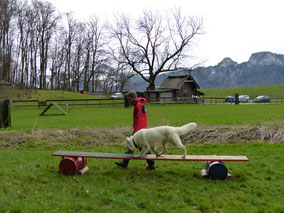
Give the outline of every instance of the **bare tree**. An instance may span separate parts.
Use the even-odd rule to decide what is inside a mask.
[[[67,13],[67,20],[68,28],[66,34],[66,58],[65,69],[63,75],[64,80],[63,81],[63,85],[62,90],[68,89],[69,91],[71,88],[71,74],[72,66],[71,68],[72,62],[71,64],[72,56],[72,52],[74,48],[74,44],[75,36],[78,30],[78,22],[76,21],[71,13]]]
[[[45,89],[49,88],[76,91],[83,88],[96,93],[100,87],[106,92],[123,91],[129,80],[134,74],[140,75],[143,79],[149,83],[149,89],[155,89],[155,78],[161,73],[176,70],[180,68],[189,68],[189,57],[194,38],[201,33],[202,20],[192,17],[187,17],[181,14],[180,10],[176,10],[171,16],[165,17],[147,10],[138,20],[133,20],[126,16],[122,16],[116,19],[116,23],[107,30],[102,22],[95,16],[90,17],[87,21],[81,22],[75,19],[72,13],[68,13],[65,20],[58,14],[55,8],[50,2],[43,0],[0,0],[0,77],[14,82],[26,87]],[[110,47],[107,55],[106,45]],[[111,32],[111,36],[107,37],[107,32]]]
[[[0,3],[0,75],[3,79],[10,80],[11,74],[12,51],[14,40],[13,34],[14,34],[12,26],[12,20],[16,10],[16,1],[14,0],[1,0]]]
[[[112,92],[115,85],[115,80],[116,70],[111,67],[105,64],[100,64],[102,65],[98,66],[98,69],[100,73],[101,89],[102,89],[104,93],[108,93]]]
[[[72,61],[72,66],[71,79],[72,85],[71,90],[74,91],[79,91],[80,87],[81,79],[84,69],[84,67],[88,66],[87,64],[86,66],[85,52],[88,52],[85,47],[86,47],[86,24],[84,23],[77,23],[77,29],[75,34],[74,35],[74,47]]]
[[[92,43],[90,35],[88,31],[87,34],[85,36],[85,43],[84,47],[85,51],[85,56],[83,72],[84,77],[83,84],[83,89],[88,91],[89,90],[89,86],[90,72],[89,73],[90,65],[91,50],[91,43]]]
[[[107,61],[107,57],[105,48],[106,44],[106,41],[105,36],[106,36],[104,24],[102,24],[97,16],[93,15],[94,16],[91,16],[87,22],[88,30],[88,34],[89,40],[88,38],[88,43],[90,46],[91,53],[90,58],[90,74],[88,79],[87,80],[87,85],[89,85],[91,81],[91,91],[95,93],[96,88],[95,84],[95,80],[99,73],[98,70],[96,70],[98,66]]]
[[[117,45],[112,44],[112,56],[121,63],[131,67],[135,73],[136,73],[149,83],[148,89],[153,90],[155,89],[155,80],[158,75],[164,72],[175,71],[181,68],[191,69],[192,65],[189,65],[190,50],[192,47],[193,41],[196,36],[202,33],[202,19],[194,17],[187,17],[181,13],[181,9],[177,9],[165,18],[157,13],[150,11],[145,11],[141,17],[134,21],[127,16],[123,15],[116,19],[116,23],[110,27],[113,38],[117,41]],[[123,61],[119,59],[119,55],[122,56]]]
[[[51,51],[50,58],[51,56],[50,71],[50,75],[51,73],[50,80],[47,86],[48,87],[50,82],[50,88],[53,89],[58,89],[60,88],[61,76],[61,72],[66,59],[65,42],[64,44],[65,39],[64,34],[64,30],[65,29],[61,28],[56,32],[56,35],[53,40],[51,44]]]
[[[47,84],[46,82],[47,78],[48,60],[50,59],[49,54],[49,49],[53,35],[56,31],[56,27],[58,22],[59,22],[60,16],[57,15],[54,7],[48,2],[35,0],[30,4],[27,2],[19,2],[18,6],[17,15],[17,23],[19,38],[17,43],[18,47],[18,54],[17,52],[19,67],[20,71],[18,75],[19,83],[24,86],[34,88],[47,89]]]
[[[123,92],[126,86],[128,86],[128,84],[131,78],[135,75],[129,68],[124,66],[121,66],[117,68],[117,72],[116,85],[116,89],[115,91]]]
[[[18,57],[19,57],[18,61],[19,65],[18,79],[18,83],[23,86],[30,87],[36,87],[36,53],[37,45],[36,41],[37,41],[35,20],[35,14],[31,6],[26,3],[28,2],[23,2],[18,5],[17,15],[17,25],[19,33],[18,49],[19,49]]]
[[[40,52],[39,56],[40,62],[40,89],[46,89],[46,76],[48,57],[48,53],[50,41],[52,36],[56,29],[56,27],[60,18],[59,16],[55,14],[56,11],[54,6],[51,3],[42,1],[34,0],[32,4],[37,15],[37,20],[36,24],[37,26],[37,35],[39,39],[39,50]]]
[[[114,68],[115,82],[115,87],[114,91],[117,92],[123,92],[125,87],[126,87],[129,81],[135,74],[132,70],[130,66],[126,66],[128,65],[124,63],[119,62],[121,61],[116,61],[112,60],[111,63]]]

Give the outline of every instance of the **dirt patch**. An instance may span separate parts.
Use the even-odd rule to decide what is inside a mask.
[[[35,148],[39,147],[44,148],[56,148],[81,147],[90,148],[96,146],[112,146],[116,145],[120,146],[125,144],[125,138],[131,135],[132,131],[132,127],[119,127],[115,128],[98,128],[76,129],[63,130],[57,129],[38,130],[30,131],[0,131],[0,147],[15,148],[22,148],[26,147],[31,148]],[[237,142],[264,141],[268,141],[271,143],[284,143],[284,123],[280,123],[278,124],[248,125],[236,126],[215,126],[199,125],[198,128],[182,138],[183,143],[188,144],[204,142],[214,143],[223,142]]]

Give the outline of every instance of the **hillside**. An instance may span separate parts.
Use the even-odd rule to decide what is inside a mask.
[[[191,74],[199,85],[201,89],[235,88],[248,87],[270,85],[277,85],[284,84],[284,55],[267,52],[260,52],[258,53],[253,53],[248,61],[240,64],[227,57],[215,66],[205,67],[199,67],[193,70]],[[142,77],[136,76],[131,79],[129,89],[139,91],[144,91],[149,84],[140,78]],[[156,80],[156,86],[158,86],[170,75],[178,75],[189,74],[186,71],[180,70],[181,71],[165,73],[158,76]]]
[[[7,98],[13,100],[58,100],[63,99],[61,100],[80,99],[90,99],[103,98],[90,95],[85,95],[78,92],[74,92],[57,90],[42,90],[26,89],[6,88],[1,88],[0,91],[0,99],[5,99]]]
[[[252,54],[248,62],[246,62],[239,64],[231,59],[227,58],[223,59],[219,64],[215,66],[205,67],[200,67],[196,69],[192,72],[192,75],[198,83],[202,89],[232,88],[248,87],[253,86],[271,85],[284,84],[284,55],[267,52],[260,52]]]
[[[72,99],[88,99],[101,98],[94,96],[88,95],[84,95],[77,92],[72,92],[64,91],[64,92],[56,90],[38,90],[26,89],[18,90],[14,89],[12,90],[5,90],[5,96],[0,90],[0,98],[8,98],[8,97],[12,100],[30,100],[34,99],[38,100],[65,99],[65,100]],[[223,98],[230,95],[232,96],[236,94],[243,95],[249,95],[251,99],[261,95],[267,95],[273,98],[284,98],[284,84],[281,85],[262,86],[250,87],[239,88],[223,89],[200,89],[201,92],[205,93],[205,97],[218,97]]]
[[[251,99],[261,95],[266,95],[271,97],[272,98],[284,98],[284,84],[280,85],[261,86],[251,87],[238,88],[224,89],[201,89],[200,91],[204,93],[205,93],[205,97],[218,97],[223,98],[227,96],[234,96],[235,94],[244,95],[249,95]]]

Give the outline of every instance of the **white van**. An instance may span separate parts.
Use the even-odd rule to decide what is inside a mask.
[[[121,93],[115,93],[110,97],[113,99],[122,99],[123,98],[123,94]]]
[[[239,98],[239,102],[245,103],[249,101],[250,97],[247,95],[240,95]]]

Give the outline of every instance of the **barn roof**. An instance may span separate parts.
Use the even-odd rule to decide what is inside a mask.
[[[196,88],[199,89],[199,85],[196,82],[191,75],[177,75],[175,76],[168,76],[166,80],[160,85],[159,89],[180,89],[183,85],[184,83],[189,82],[193,82],[191,83],[195,84]]]

